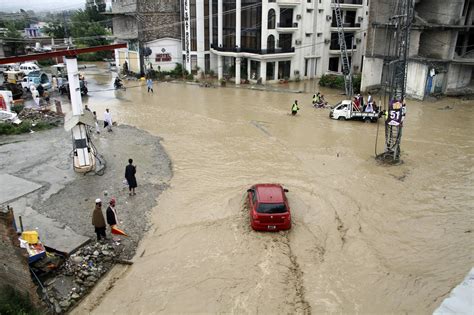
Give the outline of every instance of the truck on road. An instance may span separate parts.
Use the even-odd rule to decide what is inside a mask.
[[[366,122],[377,122],[378,118],[381,117],[382,113],[378,111],[366,112],[357,110],[354,105],[354,103],[350,100],[343,100],[336,105],[332,107],[331,112],[330,110],[329,116],[331,119],[342,120],[346,120],[355,119],[362,120]]]

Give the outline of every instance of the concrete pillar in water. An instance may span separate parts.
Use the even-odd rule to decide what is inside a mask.
[[[218,80],[221,80],[223,77],[223,56],[218,55],[217,58],[217,66]]]

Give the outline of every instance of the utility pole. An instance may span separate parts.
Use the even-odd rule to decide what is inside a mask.
[[[398,164],[400,161],[400,146],[404,119],[406,111],[405,106],[406,89],[407,67],[407,60],[409,47],[411,26],[414,18],[414,0],[398,0],[395,6],[395,11],[387,27],[388,32],[387,41],[389,42],[388,47],[392,47],[385,56],[385,65],[384,70],[389,72],[387,76],[389,82],[385,89],[389,89],[389,101],[387,115],[385,123],[385,148],[384,152],[376,157],[377,159],[390,164]]]

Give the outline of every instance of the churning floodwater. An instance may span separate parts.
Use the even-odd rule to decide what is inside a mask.
[[[172,160],[174,176],[167,191],[161,195],[151,217],[154,226],[139,248],[134,263],[94,310],[98,313],[299,313],[428,313],[433,311],[454,286],[462,280],[474,264],[473,210],[474,102],[450,98],[429,102],[409,101],[401,147],[403,164],[391,167],[378,165],[374,159],[375,152],[383,151],[383,124],[329,120],[328,111],[310,107],[312,93],[282,93],[230,88],[208,88],[178,83],[155,83],[153,95],[138,81],[127,82],[127,91],[112,91],[112,76],[101,71],[95,70],[86,74],[91,92],[85,102],[101,116],[107,106],[118,123],[137,126],[163,138],[163,144]],[[248,215],[243,204],[246,190],[254,183],[279,182],[287,188],[294,221],[291,231],[283,233],[256,233],[249,228]],[[324,90],[327,99],[332,105],[341,99],[338,91]],[[302,108],[296,117],[289,115],[290,106],[296,98]],[[311,92],[312,82],[290,86]],[[379,144],[374,145],[379,127]],[[139,172],[138,178],[148,176]]]

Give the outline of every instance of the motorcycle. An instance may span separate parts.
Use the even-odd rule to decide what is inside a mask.
[[[313,104],[312,104],[314,108],[324,108],[328,107],[328,103],[326,101],[322,100],[318,102],[313,102]]]

